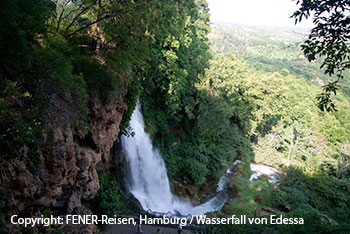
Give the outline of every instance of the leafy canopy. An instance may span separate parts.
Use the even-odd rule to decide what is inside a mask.
[[[323,92],[317,96],[318,105],[321,110],[332,111],[336,110],[335,106],[331,99],[331,95],[332,93],[336,94],[338,81],[343,77],[343,70],[350,68],[350,2],[346,0],[332,0],[328,1],[314,0],[297,0],[297,5],[299,6],[299,10],[295,11],[292,17],[295,18],[295,22],[297,23],[312,16],[315,26],[311,31],[308,38],[301,47],[303,52],[310,62],[317,59],[318,56],[323,56],[324,58],[321,68],[325,67],[325,73],[331,76],[336,75],[337,79],[323,86]]]

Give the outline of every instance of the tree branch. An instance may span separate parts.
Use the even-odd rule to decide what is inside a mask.
[[[89,7],[85,7],[80,13],[76,15],[72,21],[68,26],[66,29],[66,33],[68,31],[71,26],[75,23],[78,18],[79,17],[89,9]]]
[[[78,29],[70,33],[68,33],[68,36],[71,36],[99,22],[110,18],[115,17],[123,13],[126,13],[132,11],[137,11],[141,9],[142,9],[142,7],[138,7],[138,8],[126,10],[121,10],[117,12],[112,14],[108,14],[86,25],[85,25]],[[75,17],[74,21],[67,27],[66,32],[71,27],[76,20],[82,13],[82,11],[80,14]],[[87,10],[89,8],[85,8],[83,11]],[[146,4],[150,2],[148,1],[146,1]]]
[[[103,20],[113,17],[113,15],[107,15],[94,21],[74,31],[70,33],[68,33],[68,36],[71,36],[91,26],[92,25],[97,23]]]
[[[69,12],[67,15],[62,18],[62,20],[66,19],[72,14],[79,11],[82,7],[83,5],[83,3],[81,3],[77,8]]]
[[[66,7],[71,1],[72,0],[69,0],[67,1],[63,4],[59,18],[57,24],[57,31],[59,29],[60,25],[63,15],[64,12]]]
[[[86,25],[85,25],[82,27],[70,33],[68,33],[68,36],[71,36],[91,26],[92,25],[96,24],[97,23],[106,19],[108,19],[116,16],[126,11],[120,11],[113,14],[108,14]]]

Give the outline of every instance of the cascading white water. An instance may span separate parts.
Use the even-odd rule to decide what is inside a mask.
[[[133,137],[122,136],[122,147],[128,163],[128,189],[138,200],[141,204],[143,209],[166,213],[170,212],[174,214],[178,212],[184,214],[194,206],[188,201],[184,199],[180,199],[171,193],[169,182],[164,162],[158,150],[153,147],[149,134],[144,131],[144,123],[139,102],[138,102],[130,122],[130,126],[133,130],[135,134]]]
[[[139,101],[131,117],[130,126],[133,130],[135,134],[133,137],[122,136],[122,145],[123,151],[126,157],[128,171],[127,186],[129,190],[141,204],[144,210],[150,210],[157,212],[177,214],[185,215],[189,214],[193,215],[216,211],[222,208],[222,207],[228,198],[227,194],[221,189],[214,197],[203,204],[196,206],[186,199],[177,197],[171,193],[169,182],[164,162],[158,150],[153,147],[151,139],[148,133],[145,132],[144,127],[144,123]],[[225,186],[222,182],[220,186]]]
[[[169,182],[165,165],[163,160],[158,150],[154,148],[149,134],[144,131],[144,123],[139,102],[138,102],[130,120],[130,126],[136,134],[132,137],[122,135],[122,145],[123,151],[126,157],[128,173],[127,174],[127,186],[129,190],[141,204],[143,209],[147,211],[150,210],[154,212],[168,213],[186,215],[199,215],[220,210],[229,198],[226,189],[227,184],[233,176],[231,170],[241,161],[237,160],[232,165],[220,179],[215,195],[210,199],[201,205],[195,206],[187,199],[177,197],[171,193]]]

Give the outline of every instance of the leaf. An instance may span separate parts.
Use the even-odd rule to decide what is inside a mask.
[[[51,215],[51,210],[48,208],[44,210],[43,213],[43,217],[45,218],[49,218]]]
[[[25,91],[27,92],[23,93],[23,96],[26,97],[32,97],[32,96],[29,92]]]

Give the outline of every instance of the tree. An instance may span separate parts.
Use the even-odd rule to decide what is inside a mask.
[[[50,0],[30,0],[26,1],[18,0],[3,0],[0,5],[0,74],[11,74],[12,78],[15,76],[11,65],[16,64],[21,64],[38,44],[38,40],[46,30],[46,26],[45,22],[49,16],[51,4]]]
[[[155,119],[157,129],[166,128],[159,132],[165,132],[169,125],[173,126],[186,121],[194,119],[194,111],[196,103],[196,93],[195,84],[199,79],[199,75],[203,73],[208,64],[210,56],[209,51],[208,40],[206,36],[210,30],[208,8],[206,1],[185,1],[177,6],[178,16],[173,18],[173,25],[176,26],[176,30],[171,30],[166,34],[152,33],[153,42],[150,57],[149,67],[145,72],[145,78],[142,82],[143,92],[141,96],[141,101],[144,110],[148,109],[149,111],[144,111],[145,120],[149,123]]]
[[[295,18],[295,23],[297,23],[312,16],[315,26],[311,31],[307,39],[301,47],[304,54],[309,61],[314,61],[320,56],[324,57],[321,68],[325,67],[325,73],[331,76],[336,75],[337,79],[323,86],[323,92],[317,96],[318,105],[321,110],[332,111],[336,111],[335,106],[331,99],[331,95],[332,93],[336,94],[338,81],[343,77],[343,70],[350,68],[350,2],[347,0],[329,0],[325,1],[319,0],[297,0],[297,4],[299,8],[291,17]]]

